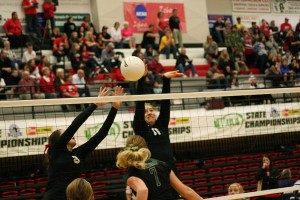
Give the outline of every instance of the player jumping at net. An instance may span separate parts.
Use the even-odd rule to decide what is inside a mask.
[[[45,200],[66,200],[66,189],[69,183],[70,183],[75,179],[80,177],[82,168],[84,161],[88,154],[92,152],[107,135],[122,102],[116,102],[112,103],[112,107],[105,121],[99,131],[88,141],[75,149],[76,142],[74,135],[80,127],[98,106],[102,106],[107,103],[100,102],[95,104],[92,104],[76,117],[71,124],[65,131],[57,130],[52,133],[49,138],[49,148],[47,153],[49,165],[48,172],[48,178],[47,189],[43,198]],[[118,85],[112,95],[117,96],[123,95],[123,88]],[[98,97],[107,96],[110,91],[106,88],[100,88]]]
[[[170,100],[168,99],[166,100],[162,100],[160,106],[160,113],[157,119],[156,116],[156,111],[152,105],[143,101],[137,101],[133,124],[133,128],[136,135],[142,136],[146,141],[149,149],[153,158],[166,162],[173,171],[177,174],[177,172],[170,139],[168,127],[170,118]],[[171,78],[180,77],[184,75],[176,71],[171,71],[163,74],[163,84],[162,93],[170,93],[170,84]],[[144,94],[145,78],[147,74],[147,67],[146,65],[145,75],[138,81],[137,90],[137,94]]]
[[[128,137],[125,148],[117,155],[117,160],[116,165],[120,168],[128,168],[127,172],[125,176],[126,184],[132,188],[136,196],[136,200],[155,200],[160,199],[169,200],[173,200],[171,192],[171,186],[183,197],[187,200],[202,200],[202,198],[193,190],[187,186],[182,183],[177,177],[171,168],[164,162],[151,158],[151,154],[148,148],[145,140],[141,136],[133,135]]]

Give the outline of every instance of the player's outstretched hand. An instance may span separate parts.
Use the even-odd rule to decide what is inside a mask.
[[[98,94],[98,97],[109,96],[109,91],[105,86],[103,89],[101,86]],[[107,102],[97,102],[96,105],[98,106],[102,106],[107,104]]]
[[[181,77],[185,74],[182,73],[178,73],[180,72],[177,70],[175,71],[171,71],[164,73],[164,77],[169,78]]]
[[[127,94],[123,94],[123,90],[124,90],[121,86],[117,86],[114,88],[114,92],[112,92],[112,96],[122,96]],[[122,102],[121,101],[119,102],[113,102],[112,105],[114,108],[119,109],[121,105]]]

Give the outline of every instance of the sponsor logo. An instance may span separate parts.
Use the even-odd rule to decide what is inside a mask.
[[[280,116],[278,109],[274,107],[271,108],[270,117],[275,118],[281,117]]]
[[[190,124],[190,118],[186,117],[182,118],[170,118],[169,126],[170,125],[177,125]]]
[[[300,109],[285,109],[281,111],[282,116],[287,117],[289,116],[300,115]]]
[[[244,121],[244,116],[238,113],[232,113],[230,114],[229,114],[222,116],[221,117],[214,120],[214,124],[215,128],[220,129],[235,127],[237,127],[241,128]]]
[[[8,137],[17,137],[22,136],[22,132],[20,130],[19,126],[16,125],[16,124],[12,124],[9,126],[9,130]]]
[[[27,135],[36,135],[43,134],[47,134],[52,132],[53,128],[52,126],[45,126],[41,127],[27,127],[26,132]]]
[[[147,11],[145,6],[141,5],[137,5],[135,9],[135,16],[140,20],[144,20],[147,16]]]
[[[85,136],[88,140],[99,131],[100,128],[102,127],[103,123],[99,123],[101,124],[97,124],[96,126],[87,128],[84,132],[85,132]],[[117,139],[121,133],[121,127],[119,123],[115,122],[114,122],[111,127],[108,134],[110,136],[115,136],[115,139]]]

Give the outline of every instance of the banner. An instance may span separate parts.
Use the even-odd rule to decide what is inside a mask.
[[[237,107],[230,107],[219,110],[207,110],[203,109],[185,110],[172,111],[169,126],[170,139],[172,143],[186,142],[248,136],[289,132],[300,131],[300,107],[299,103],[291,103],[287,104],[266,105]],[[65,130],[67,126],[71,124],[74,119],[72,116],[65,118],[53,118],[25,120],[3,121],[0,125],[0,157],[19,156],[28,155],[43,154],[49,136],[54,130],[61,129]],[[133,113],[118,114],[106,138],[98,145],[97,149],[116,148],[124,147],[126,138],[134,133],[132,126]],[[78,146],[84,143],[97,133],[106,118],[106,115],[93,115],[79,129],[75,135]]]
[[[299,14],[300,12],[300,1],[298,0],[273,0],[273,12],[276,13],[284,13],[295,14]]]
[[[180,18],[180,22],[183,34],[184,33],[186,33],[187,29],[186,25],[186,21],[184,8],[184,4],[182,3],[155,3],[135,2],[125,2],[123,3],[124,9],[124,19],[129,22],[129,25],[132,29],[134,33],[142,33],[148,30],[149,23],[155,25],[156,23],[157,17],[157,13],[161,10],[164,14],[164,20],[168,22],[168,21],[172,14],[172,12],[173,8],[178,10],[178,17]]]
[[[232,0],[233,11],[236,12],[255,12],[262,13],[271,12],[271,0]]]

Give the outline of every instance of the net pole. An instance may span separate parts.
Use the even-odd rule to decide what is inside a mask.
[[[245,193],[241,194],[231,195],[219,197],[215,197],[206,199],[207,200],[227,200],[240,199],[252,197],[262,196],[270,194],[283,193],[287,192],[291,192],[295,191],[300,190],[300,186],[291,186],[293,187],[280,188],[276,189],[266,190],[254,192]]]

